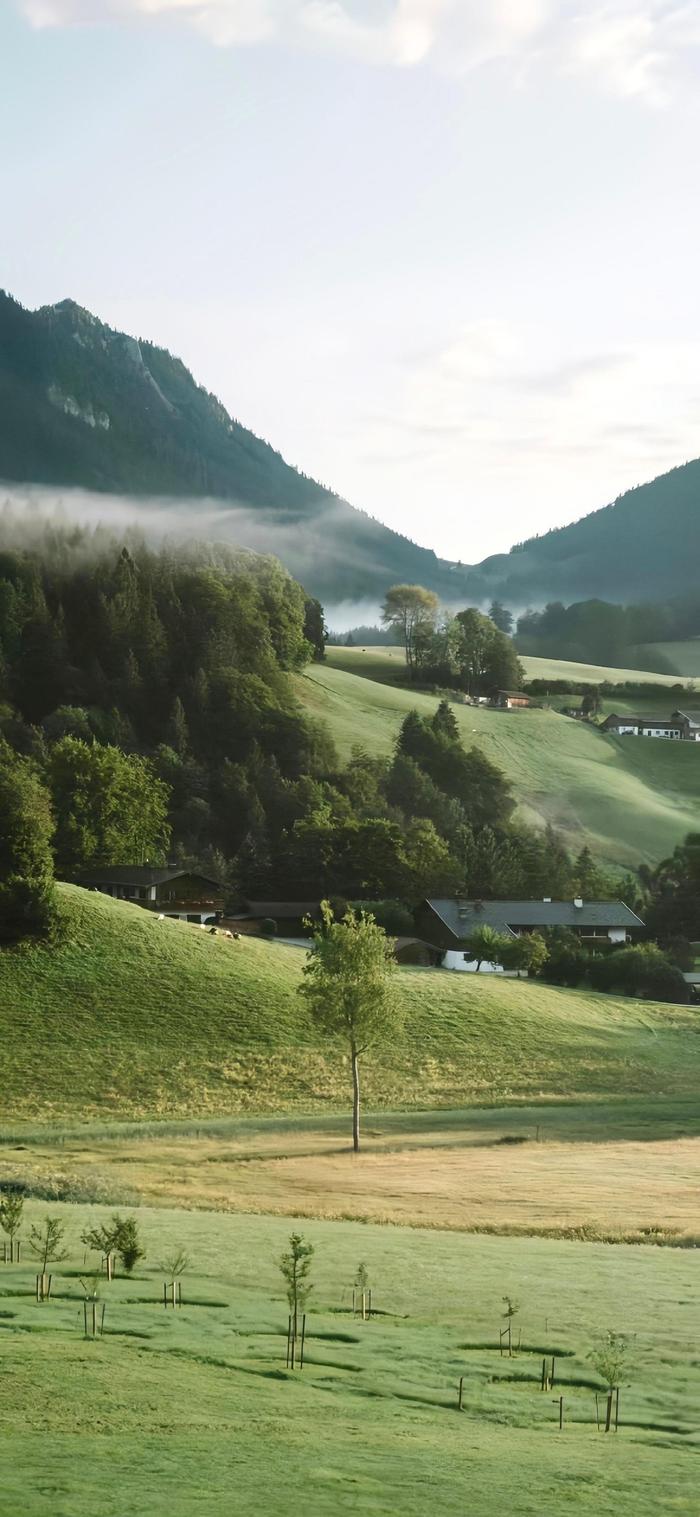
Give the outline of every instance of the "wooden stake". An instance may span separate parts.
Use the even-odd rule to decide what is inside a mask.
[[[108,1282],[111,1283],[113,1278],[113,1256],[109,1252],[106,1257],[106,1269]]]
[[[546,1358],[543,1358],[542,1362],[541,1381],[541,1390],[544,1392],[547,1388]]]
[[[97,1302],[93,1298],[92,1305],[92,1336],[94,1339],[97,1335]]]
[[[167,1282],[163,1282],[163,1304],[166,1309],[168,1304],[167,1299]]]
[[[370,1287],[368,1294],[369,1316],[371,1320],[372,1312],[372,1291]]]
[[[302,1314],[302,1326],[299,1365],[300,1370],[303,1369],[304,1361],[305,1333],[306,1314]]]
[[[105,1303],[103,1303],[102,1306],[101,1316],[100,1335],[103,1336],[104,1332],[105,1309],[106,1309]]]
[[[290,1314],[288,1321],[287,1349],[286,1354],[286,1367],[289,1368],[290,1360],[292,1329],[292,1319]]]
[[[555,1357],[552,1355],[551,1366],[550,1384],[553,1388],[555,1381]]]
[[[619,1386],[615,1393],[615,1432],[617,1433],[619,1426]]]
[[[559,1396],[559,1431],[563,1430],[563,1414],[564,1400],[563,1396]]]
[[[463,1408],[463,1377],[461,1377],[459,1383],[458,1410],[461,1412]]]
[[[88,1334],[88,1304],[87,1297],[84,1301],[84,1335],[87,1340]]]
[[[597,1391],[595,1394],[596,1416],[596,1420],[597,1430],[600,1431],[599,1406],[599,1399]]]
[[[605,1433],[609,1433],[611,1425],[613,1400],[613,1391],[609,1390],[607,1395],[606,1408]]]
[[[352,1310],[354,1316],[356,1313],[356,1289],[357,1288],[353,1287],[352,1298]]]

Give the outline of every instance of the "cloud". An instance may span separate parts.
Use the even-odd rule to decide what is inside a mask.
[[[576,77],[615,96],[659,106],[668,102],[700,44],[700,0],[609,0],[592,8],[583,0],[382,0],[257,0],[15,0],[35,28],[170,19],[195,28],[217,46],[232,47],[276,42],[296,47],[340,53],[372,65],[411,68],[427,65],[452,72],[465,72],[492,62],[507,62],[521,75],[523,70],[543,69],[561,76]]]

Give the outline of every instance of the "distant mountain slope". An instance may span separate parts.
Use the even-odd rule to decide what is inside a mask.
[[[499,597],[517,609],[555,599],[566,603],[595,597],[621,604],[659,600],[697,589],[696,563],[700,549],[700,460],[694,460],[620,496],[615,502],[574,523],[518,545],[509,554],[490,557],[468,573],[467,584],[475,598]]]
[[[248,546],[277,552],[309,590],[327,600],[378,598],[396,580],[418,580],[446,596],[455,583],[451,565],[357,510],[287,464],[280,454],[230,417],[218,400],[197,384],[180,360],[159,348],[112,330],[70,300],[31,313],[0,291],[0,480],[66,486],[141,496],[211,497],[246,509],[222,524],[222,534]]]
[[[221,535],[259,550],[276,552],[308,589],[329,603],[345,599],[378,601],[389,584],[402,580],[424,583],[454,605],[500,598],[516,610],[555,599],[567,602],[595,597],[620,603],[662,599],[696,587],[695,563],[700,547],[700,459],[671,471],[573,524],[532,539],[470,568],[443,560],[360,511],[287,464],[279,453],[229,416],[219,401],[196,383],[181,361],[151,344],[112,330],[71,300],[30,312],[0,291],[0,479],[143,496],[210,499],[222,504]],[[231,503],[234,514],[225,518],[223,503]]]

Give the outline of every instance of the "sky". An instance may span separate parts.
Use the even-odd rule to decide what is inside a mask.
[[[254,0],[0,0],[0,284],[31,308],[70,296],[115,327],[152,339],[178,354],[233,415],[274,444],[292,462],[372,514],[446,557],[471,562],[602,506],[624,490],[700,453],[700,196],[697,188],[700,123],[700,0]]]

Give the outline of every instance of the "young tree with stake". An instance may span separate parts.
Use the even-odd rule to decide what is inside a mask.
[[[298,991],[306,1000],[316,1025],[329,1036],[345,1036],[350,1048],[353,1088],[353,1148],[356,1153],[360,1146],[360,1096],[359,1059],[371,1047],[396,1035],[401,1024],[401,1013],[392,982],[395,965],[391,942],[371,914],[349,910],[336,922],[329,903],[325,900],[321,905],[322,922],[317,931],[303,971],[304,977]]]
[[[294,1336],[297,1336],[299,1315],[303,1315],[309,1295],[313,1287],[308,1279],[315,1247],[298,1234],[294,1233],[290,1236],[288,1251],[280,1258],[280,1269],[286,1284],[288,1301],[292,1323]]]
[[[63,1248],[63,1241],[65,1229],[59,1218],[46,1215],[42,1226],[34,1225],[30,1228],[29,1247],[39,1262],[41,1274],[45,1276],[49,1264],[60,1262],[67,1257],[68,1250]]]
[[[0,1197],[0,1228],[9,1237],[11,1257],[14,1256],[15,1240],[22,1223],[24,1207],[24,1197],[16,1192],[9,1192]]]

